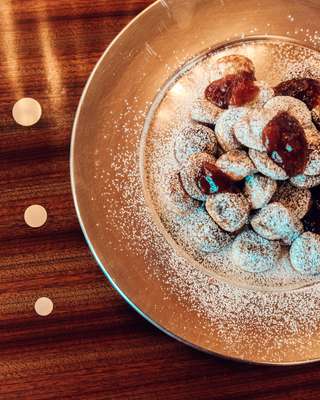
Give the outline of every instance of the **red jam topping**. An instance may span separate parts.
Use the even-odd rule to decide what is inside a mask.
[[[311,189],[312,197],[312,205],[310,209],[306,215],[304,217],[302,221],[304,226],[305,231],[310,231],[314,233],[320,234],[320,188],[319,186]]]
[[[242,72],[238,74],[231,74],[213,82],[206,88],[205,93],[206,99],[223,109],[227,109],[229,105],[238,106],[242,106],[254,100],[259,92],[259,88],[254,83],[254,77],[252,73],[246,72]]]
[[[310,110],[312,109],[320,103],[320,82],[317,80],[309,78],[303,78],[299,79],[292,79],[281,83],[274,88],[275,94],[277,96],[290,96],[298,99],[302,101],[307,105]]]
[[[307,163],[308,155],[307,144],[304,131],[297,119],[286,112],[280,112],[267,124],[263,131],[263,135],[262,137],[264,145],[266,146],[269,157],[277,164],[284,169],[289,176],[294,176],[302,173]]]
[[[203,162],[202,167],[196,179],[197,185],[203,194],[208,195],[217,193],[222,192],[229,192],[233,193],[239,191],[235,181],[228,175],[226,174],[213,164],[207,162]]]

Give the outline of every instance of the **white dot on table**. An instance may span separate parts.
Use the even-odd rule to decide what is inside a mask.
[[[31,126],[37,123],[40,119],[42,114],[42,110],[41,106],[39,102],[32,98],[22,98],[15,103],[12,110],[12,114],[15,121],[19,124],[23,126]]]
[[[41,297],[40,299],[39,297],[35,303],[34,308],[37,314],[41,316],[48,316],[53,310],[53,303],[51,299],[46,297]]]
[[[36,228],[43,226],[46,223],[47,219],[47,212],[45,208],[43,206],[39,205],[31,205],[25,210],[24,215],[24,219],[27,225],[31,227]]]

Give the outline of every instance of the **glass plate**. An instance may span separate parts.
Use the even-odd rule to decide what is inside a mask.
[[[73,195],[80,223],[90,248],[103,271],[120,294],[142,315],[168,334],[198,349],[230,358],[259,363],[276,364],[295,364],[319,360],[320,290],[316,281],[269,290],[255,285],[243,285],[238,279],[227,279],[223,276],[206,270],[181,251],[163,225],[155,209],[146,181],[148,166],[146,159],[145,137],[149,134],[150,124],[161,101],[161,95],[177,73],[204,54],[223,50],[230,46],[236,46],[241,54],[241,43],[272,41],[291,43],[317,55],[320,45],[320,36],[317,30],[317,18],[320,14],[320,5],[318,1],[273,0],[269,1],[244,0],[240,2],[203,0],[162,0],[154,3],[130,23],[111,44],[101,58],[88,81],[79,105],[73,129],[71,149],[71,175]],[[253,48],[251,55],[255,60],[261,75],[272,65],[272,57],[262,51],[258,55]]]

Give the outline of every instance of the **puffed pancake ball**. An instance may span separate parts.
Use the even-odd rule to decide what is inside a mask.
[[[304,171],[304,174],[310,176],[316,176],[320,174],[320,133],[314,128],[312,129],[307,129],[305,130],[305,134],[308,146],[308,154],[309,152],[308,161]]]
[[[309,232],[305,232],[294,241],[290,249],[290,259],[291,263],[295,270],[303,274],[316,274],[320,272],[320,239],[319,235]]]
[[[262,152],[251,149],[249,149],[249,156],[253,162],[258,171],[262,174],[274,180],[284,180],[288,179],[288,176],[284,169],[278,165],[270,158],[266,152]]]
[[[310,190],[301,188],[297,188],[293,186],[290,183],[286,182],[280,186],[278,190],[273,197],[273,201],[278,202],[282,204],[295,215],[298,219],[302,219],[306,215],[309,210],[311,206],[312,199],[311,198],[311,194]]]
[[[222,171],[228,175],[234,180],[238,181],[243,179],[247,176],[252,174],[256,172],[256,169],[253,163],[245,151],[237,150],[233,150],[228,152],[227,152],[220,156],[216,162],[216,166]]]
[[[206,208],[209,214],[214,221],[224,230],[228,232],[235,232],[240,229],[247,223],[250,211],[250,205],[246,198],[240,193],[219,193],[208,197],[206,203]]]
[[[191,242],[194,247],[198,250],[208,253],[216,252],[220,250],[226,246],[232,239],[232,235],[220,229],[218,225],[214,222],[203,208],[199,208],[192,217],[189,222],[187,228],[187,237]]]
[[[215,125],[219,116],[222,112],[223,110],[204,98],[199,98],[192,104],[191,117],[193,120],[198,122],[213,125]]]
[[[317,106],[313,108],[311,112],[312,120],[318,130],[320,129],[320,105],[317,105]]]
[[[200,172],[204,162],[207,162],[211,164],[215,164],[215,158],[209,154],[205,153],[198,153],[192,155],[185,164],[183,168],[181,169],[180,174],[181,180],[183,187],[188,194],[194,199],[201,201],[205,201],[208,195],[203,194],[198,186],[197,187],[196,178]]]
[[[303,128],[309,128],[312,124],[311,114],[306,104],[299,100],[293,97],[287,96],[276,96],[271,99],[265,104],[264,109],[269,109],[274,112],[274,116],[279,112],[287,112],[293,117],[297,119]]]
[[[259,151],[266,151],[262,138],[264,128],[268,123],[274,116],[273,112],[269,110],[252,109],[242,116],[242,118],[235,124],[234,128],[234,132],[235,136],[239,143],[249,148]]]
[[[316,176],[309,176],[302,174],[291,178],[290,181],[290,183],[294,186],[298,188],[304,188],[308,189],[319,185],[320,183],[320,175]]]
[[[219,116],[215,128],[215,132],[217,140],[219,144],[224,151],[228,151],[240,148],[242,147],[238,141],[235,136],[234,131],[235,126],[240,119],[247,113],[247,109],[243,107],[233,108],[223,111]]]
[[[278,241],[270,241],[263,238],[253,231],[251,230],[246,230],[239,234],[233,242],[231,255],[233,263],[241,269],[248,272],[257,273],[261,273],[276,267],[278,261],[281,253],[281,247]]]
[[[168,210],[182,216],[186,216],[194,212],[195,208],[199,206],[199,202],[190,197],[183,188],[180,176],[178,171],[174,171],[170,176],[166,176],[164,182],[163,189],[163,193],[161,190],[162,198],[163,202]]]
[[[261,107],[274,96],[274,91],[272,87],[267,83],[263,81],[256,81],[255,84],[259,89],[259,92],[256,98],[252,103],[248,104],[250,106],[257,107]]]
[[[252,228],[261,236],[269,240],[282,240],[285,244],[289,244],[299,236],[303,231],[303,227],[301,221],[294,216],[285,206],[278,202],[274,202],[269,204],[263,208],[259,210],[257,214],[252,218],[251,223]]]
[[[258,174],[254,174],[256,175],[247,176],[245,180],[244,193],[248,200],[251,205],[252,209],[259,209],[267,205],[270,201],[277,189],[277,182],[265,176]]]
[[[175,139],[174,147],[174,151],[175,157],[179,163],[184,164],[192,154],[204,152],[214,155],[217,149],[217,141],[213,130],[205,126],[195,123],[185,127],[178,132]]]
[[[229,55],[221,58],[216,61],[216,66],[219,76],[218,78],[221,78],[227,75],[233,74],[237,74],[243,72],[251,74],[254,76],[255,70],[253,62],[248,58],[244,56],[240,55]]]

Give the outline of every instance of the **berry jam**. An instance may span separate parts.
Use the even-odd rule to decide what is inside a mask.
[[[203,194],[207,195],[224,192],[229,192],[234,193],[240,191],[236,183],[230,176],[226,174],[213,164],[207,162],[203,162],[202,167],[196,179],[197,185]]]
[[[222,109],[227,109],[229,105],[238,106],[242,106],[254,100],[259,92],[259,88],[254,83],[254,77],[252,73],[242,72],[243,73],[226,75],[224,78],[214,81],[205,89],[205,98]]]
[[[274,88],[275,94],[277,96],[290,96],[298,99],[304,102],[310,110],[312,109],[320,103],[320,82],[317,80],[309,78],[302,78],[300,79],[292,79],[281,83]]]
[[[311,189],[312,197],[312,205],[310,209],[306,215],[304,217],[302,221],[304,226],[305,231],[309,231],[315,233],[320,234],[320,188],[319,186]]]
[[[306,140],[304,131],[297,119],[286,112],[280,112],[267,124],[263,131],[262,137],[264,145],[266,146],[269,157],[277,164],[286,171],[287,175],[291,177],[302,173],[306,165],[308,158],[307,142]]]

